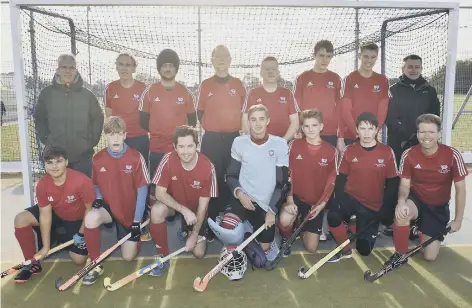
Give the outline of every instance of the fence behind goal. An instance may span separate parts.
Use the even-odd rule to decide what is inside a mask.
[[[136,78],[149,84],[158,80],[155,58],[162,49],[169,48],[176,50],[182,62],[176,78],[195,94],[201,81],[213,75],[213,69],[210,61],[212,48],[220,44],[228,46],[232,56],[231,74],[241,79],[251,89],[259,84],[259,64],[265,56],[275,56],[280,63],[281,85],[291,88],[297,75],[313,67],[312,53],[315,42],[322,39],[330,39],[335,47],[335,56],[329,68],[343,77],[357,68],[357,49],[364,42],[376,42],[383,50],[374,70],[385,74],[393,85],[401,73],[402,57],[413,53],[421,55],[424,60],[424,76],[436,87],[443,103],[448,36],[448,10],[442,9],[377,8],[275,7],[249,7],[147,6],[143,7],[131,6],[49,6],[45,7],[21,7],[22,48],[26,86],[26,106],[29,114],[33,114],[39,91],[50,83],[56,68],[58,54],[72,52],[77,55],[78,67],[86,86],[102,101],[105,85],[118,78],[114,63],[116,56],[123,51],[134,53],[138,63]],[[35,183],[44,171],[40,160],[43,146],[35,136],[34,122],[29,118],[29,139]],[[106,145],[102,139],[97,150]]]

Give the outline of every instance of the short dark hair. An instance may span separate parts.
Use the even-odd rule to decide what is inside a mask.
[[[415,54],[413,54],[406,56],[403,60],[403,62],[405,62],[409,60],[420,60],[422,64],[422,58],[419,56]]]
[[[268,61],[274,61],[278,63],[278,60],[273,56],[268,56],[264,58],[261,63]]]
[[[320,40],[315,44],[314,51],[314,55],[316,55],[323,47],[328,53],[332,53],[334,52],[334,48],[332,43],[328,40]]]
[[[363,112],[357,117],[356,122],[356,127],[359,127],[360,123],[365,122],[370,124],[378,128],[379,122],[378,124],[378,119],[376,115],[372,113],[368,112]]]
[[[174,133],[173,140],[174,145],[177,146],[178,140],[181,137],[192,136],[193,140],[198,148],[199,142],[198,133],[196,129],[190,126],[186,125],[183,125],[176,128]]]
[[[67,153],[65,149],[61,147],[53,146],[46,146],[44,150],[43,151],[43,161],[46,162],[53,159],[64,158],[66,161],[68,158]]]
[[[369,50],[374,51],[378,53],[379,49],[378,45],[372,42],[369,42],[361,44],[360,49],[361,54],[364,50]]]
[[[440,131],[442,126],[442,121],[440,117],[434,114],[428,114],[430,113],[426,114],[423,114],[418,117],[416,121],[416,128],[419,129],[419,125],[422,123],[432,123],[437,125],[438,131]]]

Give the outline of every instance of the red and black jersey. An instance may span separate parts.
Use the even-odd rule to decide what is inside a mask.
[[[83,220],[86,209],[85,204],[92,204],[95,199],[95,193],[92,181],[89,177],[80,172],[67,168],[66,171],[66,180],[62,185],[58,186],[54,183],[52,177],[48,175],[43,176],[39,181],[36,188],[36,196],[39,207],[51,206],[55,214],[60,218],[67,221],[72,221]]]
[[[313,205],[328,201],[333,191],[337,170],[337,152],[335,148],[326,142],[322,141],[320,145],[311,145],[304,139],[297,139],[290,142],[289,146],[290,150],[289,155],[289,167],[293,194],[306,203]],[[330,185],[329,189],[324,188]]]
[[[136,208],[137,192],[139,187],[151,184],[146,162],[141,154],[136,150],[128,147],[122,157],[116,158],[112,157],[108,152],[107,148],[103,149],[93,157],[92,172],[92,177],[94,184],[98,186],[105,202],[109,205],[113,215],[122,225],[129,227],[132,225]]]
[[[270,93],[265,90],[263,86],[261,86],[251,90],[248,95],[243,110],[244,113],[248,113],[249,108],[254,105],[261,104],[265,106],[268,109],[270,121],[267,128],[267,133],[284,138],[290,124],[289,116],[300,111],[297,106],[292,93],[289,89],[281,87],[277,87],[276,91]]]
[[[415,145],[404,152],[401,158],[399,170],[401,178],[411,179],[411,191],[422,201],[426,204],[434,206],[441,206],[446,204],[450,201],[452,183],[462,181],[469,173],[464,161],[460,152],[454,148],[443,144],[438,144],[438,150],[432,156],[426,156],[421,149],[421,145]]]
[[[202,122],[202,126],[205,131],[216,132],[238,132],[241,128],[241,119],[243,106],[246,95],[246,90],[242,82],[238,79],[230,76],[227,82],[222,84],[217,81],[215,76],[205,80],[200,84],[197,106],[196,110],[204,111]]]
[[[112,116],[119,116],[126,124],[127,137],[130,138],[140,136],[147,135],[147,131],[142,128],[140,124],[140,119],[139,108],[141,95],[146,88],[145,83],[135,80],[130,88],[124,88],[121,84],[119,80],[116,80],[107,85],[105,90],[104,99],[105,107],[112,108]]]
[[[384,194],[385,182],[386,178],[393,178],[397,177],[397,169],[395,157],[392,149],[388,146],[378,143],[373,150],[367,150],[362,147],[358,141],[344,148],[338,172],[347,175],[347,182],[345,188],[345,192],[352,196],[362,204],[368,208],[377,211],[382,207]]]
[[[324,129],[321,133],[323,135],[337,135],[339,115],[338,108],[338,104],[340,99],[342,82],[339,75],[329,70],[324,73],[318,73],[312,70],[307,70],[297,77],[294,90],[296,101],[300,110],[317,109],[322,112]]]
[[[173,150],[173,137],[176,127],[187,124],[188,120],[187,115],[195,112],[193,97],[191,93],[180,83],[176,83],[173,89],[165,89],[159,81],[147,88],[143,93],[139,110],[149,113],[150,152],[167,152]]]
[[[215,169],[212,163],[206,156],[201,153],[197,153],[198,157],[197,165],[191,170],[187,170],[183,167],[180,159],[175,151],[165,154],[157,168],[152,183],[158,186],[167,188],[167,192],[179,203],[195,212],[197,211],[200,197],[206,198],[217,197],[218,193]]]

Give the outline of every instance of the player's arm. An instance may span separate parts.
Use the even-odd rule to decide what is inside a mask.
[[[329,165],[330,170],[326,180],[326,183],[322,194],[317,204],[322,206],[324,208],[334,191],[336,178],[338,172],[337,167],[338,150],[335,150],[334,155],[334,157]]]
[[[140,116],[140,126],[145,130],[149,132],[150,111],[151,104],[149,96],[150,86],[148,86],[141,95],[139,107],[138,108]]]
[[[290,191],[291,188],[288,165],[289,167],[289,149],[287,144],[283,143],[277,150],[276,157],[276,184],[269,203],[269,211],[276,215],[279,211],[281,209],[282,205],[285,200],[287,195]]]
[[[466,187],[465,178],[464,180],[457,182],[454,183],[455,189],[455,205],[456,203],[455,212],[455,216],[454,221],[461,223],[463,219],[464,215],[466,200]]]
[[[430,86],[430,104],[428,109],[428,113],[430,113],[440,116],[440,112],[441,108],[439,99],[437,93],[436,89],[434,87]]]
[[[454,184],[456,193],[455,196],[455,202],[456,206],[455,213],[455,218],[451,225],[451,232],[456,232],[460,230],[462,221],[464,216],[465,205],[466,199],[466,185],[465,181],[466,177],[469,173],[462,156],[460,152],[453,148],[453,164],[452,171]]]
[[[197,237],[199,233],[202,225],[206,217],[208,206],[210,199],[209,197],[200,197],[199,199],[199,203],[196,215],[197,220],[193,228],[192,235]]]
[[[46,105],[45,101],[46,91],[42,90],[39,95],[37,104],[34,110],[34,120],[35,124],[36,134],[40,140],[43,144],[47,144],[47,138],[50,133],[49,129],[48,120],[48,114]]]
[[[249,134],[249,122],[247,110],[252,106],[251,101],[252,100],[251,93],[253,91],[248,91],[245,97],[245,98],[242,109],[241,128],[243,134]]]
[[[289,141],[293,138],[299,129],[300,125],[298,114],[299,110],[294,97],[292,93],[289,94],[291,94],[288,99],[289,109],[289,114],[290,112],[289,119],[289,126],[283,138],[288,142]]]
[[[397,206],[400,205],[404,205],[409,196],[411,184],[412,168],[409,157],[409,149],[402,154],[399,167],[398,174],[400,178],[400,182],[398,192],[398,202]]]
[[[382,128],[387,116],[389,101],[391,96],[389,88],[389,84],[388,80],[385,76],[384,78],[383,85],[382,84],[381,93],[381,97],[378,103],[377,113],[377,117],[379,121],[379,128]]]
[[[187,116],[187,122],[189,126],[196,127],[197,123],[198,116],[197,113],[194,96],[187,90],[187,98],[185,102],[186,106]]]
[[[338,167],[337,174],[335,181],[334,194],[334,200],[337,205],[341,204],[344,197],[345,186],[347,182],[348,178],[349,170],[348,151],[349,151],[347,147],[341,152],[340,162]]]
[[[144,213],[146,205],[146,200],[147,198],[150,181],[149,173],[146,164],[144,157],[139,153],[140,159],[137,165],[136,172],[133,173],[134,186],[139,188],[137,190],[136,209],[135,207],[134,221],[133,219],[134,224],[139,224],[142,220]]]
[[[112,112],[111,101],[109,97],[109,88],[110,84],[108,84],[105,89],[103,97],[104,101],[105,111],[105,115],[108,119],[108,117],[112,116]]]
[[[352,87],[351,82],[349,76],[348,76],[343,79],[341,93],[342,97],[340,101],[340,108],[342,120],[343,125],[348,128],[351,133],[355,136],[357,135],[356,126],[355,121],[352,114],[353,105],[352,98]]]
[[[98,100],[95,95],[90,92],[90,104],[89,113],[90,121],[91,139],[92,145],[95,146],[99,143],[102,134],[104,121],[104,116],[101,108],[99,104]]]

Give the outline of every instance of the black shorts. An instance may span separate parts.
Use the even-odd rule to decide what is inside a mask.
[[[103,207],[110,215],[112,219],[112,222],[104,225],[108,228],[111,228],[114,224],[116,228],[117,238],[118,241],[125,237],[126,236],[131,232],[131,228],[126,227],[117,220],[116,219],[112,213],[111,209],[108,204],[104,203]],[[131,237],[128,241],[136,242],[140,242],[140,237],[135,238]]]
[[[320,235],[322,232],[323,219],[324,215],[324,211],[321,211],[318,215],[318,216],[313,219],[308,221],[304,226],[302,230],[302,232],[308,232]],[[295,195],[293,197],[294,201],[298,208],[298,215],[302,221],[306,216],[309,212],[312,206],[308,204],[301,200]]]
[[[168,220],[172,221],[179,216],[180,216],[181,222],[181,227],[179,231],[184,236],[188,235],[193,229],[193,226],[191,226],[187,225],[185,219],[181,213],[176,212],[176,214],[172,216],[168,217],[171,218]],[[207,218],[205,217],[204,221],[203,221],[199,231],[199,235],[207,237],[208,235],[208,228]]]
[[[160,163],[163,157],[166,153],[162,152],[150,152],[149,155],[149,170],[151,178],[151,182],[153,180],[156,170]]]
[[[450,216],[449,203],[439,206],[432,206],[427,204],[423,202],[416,196],[410,192],[408,199],[412,201],[416,206],[418,210],[418,216],[416,224],[421,232],[427,236],[434,237],[440,234],[446,227],[450,220]]]
[[[62,219],[57,216],[53,209],[52,213],[51,232],[51,245],[56,244],[58,245],[66,242],[72,239],[75,234],[79,232],[83,220],[73,221],[67,221]],[[67,249],[72,252],[79,255],[86,256],[88,255],[88,249],[81,249],[74,245],[70,245]],[[39,223],[40,217],[40,210],[38,205],[34,205],[26,209],[26,211],[30,212],[35,218]],[[38,248],[41,249],[42,247],[42,242],[41,238],[40,227],[33,227],[37,235],[38,241]]]
[[[333,146],[333,147],[337,147],[337,141],[338,137],[335,135],[325,135],[321,136],[321,139],[326,142]]]
[[[265,219],[266,213],[257,203],[253,203],[256,209],[255,211],[248,210],[243,207],[239,200],[234,197],[231,200],[230,207],[228,211],[238,216],[242,220],[240,221],[248,220],[253,227],[255,233],[261,226],[265,224]],[[275,224],[268,229],[261,232],[256,238],[260,243],[269,243],[273,242],[275,235]]]
[[[138,136],[127,138],[126,138],[124,142],[130,147],[140,152],[148,165],[149,151],[149,137],[146,133],[146,135]]]

